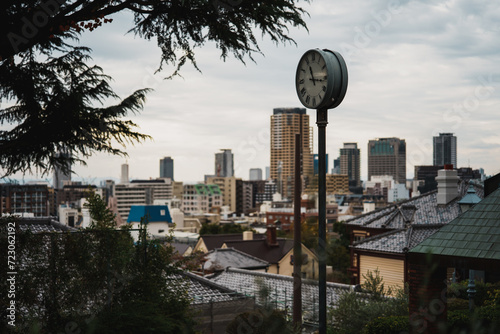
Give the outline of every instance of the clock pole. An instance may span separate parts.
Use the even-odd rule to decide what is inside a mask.
[[[318,140],[318,226],[318,247],[319,269],[319,334],[326,334],[327,322],[326,283],[326,127],[328,123],[327,114],[328,116],[328,108],[319,108],[317,112]]]

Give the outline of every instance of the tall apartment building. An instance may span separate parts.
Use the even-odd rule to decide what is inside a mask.
[[[159,177],[162,178],[169,178],[173,180],[174,180],[174,160],[170,157],[165,157],[162,159],[160,159],[159,172]]]
[[[116,208],[117,212],[121,219],[121,222],[127,222],[129,212],[132,205],[147,205],[154,204],[154,200],[165,200],[173,198],[173,187],[172,180],[168,178],[164,179],[142,180],[132,180],[131,182],[124,184],[115,184],[113,189],[114,205]]]
[[[442,166],[446,164],[452,164],[453,168],[457,168],[457,137],[452,134],[454,133],[440,133],[438,136],[433,137],[433,166]]]
[[[270,169],[270,178],[276,180],[278,187],[278,192],[285,198],[292,199],[294,194],[295,142],[295,134],[300,133],[302,140],[301,146],[302,152],[302,176],[305,180],[306,185],[313,176],[313,157],[312,150],[313,144],[312,127],[309,126],[309,117],[306,113],[306,108],[275,108],[271,117],[271,135],[270,142],[271,146],[270,153],[271,164]]]
[[[340,174],[348,175],[349,182],[351,186],[359,187],[361,185],[360,180],[361,161],[360,160],[360,150],[357,146],[357,143],[344,143],[344,147],[340,149]]]
[[[230,149],[221,149],[222,152],[218,153],[215,153],[215,176],[220,177],[230,177],[234,176],[234,156]]]
[[[181,208],[184,213],[189,213],[193,214],[206,213],[210,212],[212,208],[218,207],[219,209],[222,205],[222,194],[219,187],[214,184],[197,184],[193,185],[183,185],[184,191],[182,198],[182,206]]]
[[[406,183],[406,144],[404,139],[394,138],[381,138],[374,140],[370,140],[368,144],[368,180],[370,180],[373,175],[389,175],[393,176],[394,180],[399,183]]]

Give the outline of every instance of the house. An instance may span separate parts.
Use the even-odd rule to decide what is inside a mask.
[[[500,281],[500,190],[498,188],[481,201],[453,220],[408,252],[408,257],[410,277],[409,282],[410,293],[409,306],[411,333],[439,333],[440,322],[445,322],[447,318],[447,304],[446,293],[447,273],[450,267],[469,271],[473,270],[469,278],[474,278],[477,272],[483,272],[482,276],[486,282]],[[424,314],[421,310],[428,310],[432,314]]]
[[[200,236],[193,250],[195,252],[201,252],[206,253],[217,248],[221,248],[226,241],[237,241],[257,239],[263,239],[266,237],[265,234],[255,234],[250,231],[246,231],[242,233],[224,234],[208,234]]]
[[[403,287],[408,280],[408,263],[407,256],[408,250],[417,245],[436,232],[443,226],[460,215],[462,211],[460,200],[468,195],[477,199],[483,197],[484,187],[458,179],[456,170],[446,169],[440,170],[437,178],[438,184],[438,189],[402,202],[377,210],[369,212],[345,222],[347,230],[351,237],[351,266],[350,270],[352,284],[362,284],[368,270],[373,271],[378,269],[387,286]]]
[[[172,227],[172,219],[168,207],[165,205],[132,205],[128,216],[127,223],[132,225],[132,229],[131,234],[135,241],[138,239],[139,232],[137,231],[140,227],[141,221],[146,224],[147,233],[153,236],[165,236]]]
[[[206,273],[224,270],[229,267],[242,269],[262,271],[266,272],[270,264],[265,261],[240,251],[233,248],[218,248],[207,253],[205,257],[206,261],[203,265],[203,272]]]
[[[276,238],[276,227],[268,225],[267,231],[265,239],[250,240],[225,241],[221,248],[227,248],[231,247],[245,253],[265,261],[270,264],[267,272],[271,273],[292,276],[293,270],[293,247],[294,241],[290,239]],[[318,260],[316,255],[310,250],[302,244],[302,266],[301,271],[303,278],[318,279]]]

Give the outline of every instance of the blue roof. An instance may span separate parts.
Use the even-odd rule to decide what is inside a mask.
[[[143,217],[147,217],[149,223],[154,222],[165,222],[172,223],[172,219],[167,205],[133,205],[131,207],[127,221],[129,223],[136,222],[140,222]]]

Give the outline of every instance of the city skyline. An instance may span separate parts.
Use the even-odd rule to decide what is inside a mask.
[[[366,143],[373,138],[393,137],[404,138],[407,144],[407,178],[412,177],[414,165],[432,165],[432,138],[443,132],[454,133],[458,140],[458,167],[484,168],[488,176],[500,172],[500,151],[499,122],[495,122],[500,102],[500,74],[496,65],[500,60],[500,10],[493,4],[477,4],[465,2],[439,2],[431,4],[401,1],[389,2],[331,2],[320,0],[301,5],[311,14],[306,19],[310,33],[290,27],[289,35],[296,40],[297,45],[276,46],[267,39],[260,43],[264,56],[255,55],[255,63],[248,59],[244,65],[233,59],[222,61],[217,50],[210,43],[196,52],[200,74],[188,64],[181,72],[183,78],[162,81],[173,70],[167,66],[161,74],[153,74],[159,64],[159,51],[154,41],[148,42],[124,33],[132,26],[131,17],[124,14],[115,15],[113,23],[82,35],[81,44],[93,48],[93,61],[115,80],[110,84],[122,98],[137,88],[153,87],[141,114],[129,117],[140,126],[140,131],[152,136],[155,140],[127,147],[128,158],[98,154],[87,160],[88,166],[75,165],[76,178],[119,178],[121,165],[128,161],[131,179],[158,177],[158,161],[166,153],[176,161],[176,179],[186,182],[203,181],[203,175],[213,173],[213,154],[222,148],[233,149],[235,176],[245,179],[250,168],[264,168],[270,165],[269,118],[274,108],[290,108],[301,107],[295,92],[294,81],[295,69],[302,54],[313,47],[329,48],[340,52],[345,58],[349,73],[349,87],[342,105],[330,112],[327,130],[327,153],[334,158],[344,142],[357,142],[361,150],[361,161],[367,161]],[[316,154],[317,137],[315,110],[307,110],[314,133],[313,140]],[[367,180],[367,164],[362,162],[360,179]],[[50,178],[52,170],[45,176],[37,175],[41,179]],[[22,177],[18,173],[11,178]]]

